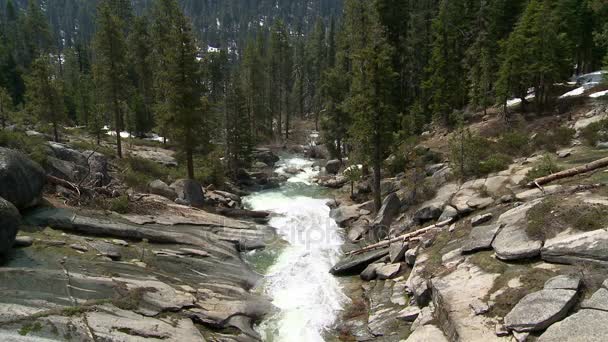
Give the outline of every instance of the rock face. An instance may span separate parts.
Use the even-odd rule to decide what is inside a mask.
[[[580,280],[574,277],[570,278],[561,277],[550,279],[546,284],[543,290],[529,294],[522,299],[505,317],[504,321],[507,329],[522,332],[542,331],[554,323],[566,317],[567,313],[575,304],[577,297],[577,291]],[[570,287],[570,289],[562,289],[558,287]]]
[[[267,148],[257,148],[253,150],[252,155],[255,160],[266,164],[270,166],[275,166],[273,165],[281,159],[269,149]]]
[[[353,205],[351,206],[342,206],[337,208],[330,211],[330,217],[336,221],[340,225],[342,225],[361,216],[361,209],[359,205]]]
[[[335,265],[330,269],[330,273],[334,275],[339,276],[350,275],[358,273],[365,269],[368,265],[388,255],[388,249],[382,249],[356,255],[352,255],[348,256],[341,260]]]
[[[193,180],[182,179],[175,182],[169,186],[177,193],[177,198],[194,207],[200,207],[204,205],[204,197],[201,185],[197,182]]]
[[[326,163],[325,168],[327,172],[327,173],[331,174],[335,174],[334,175],[338,173],[340,169],[342,164],[340,161],[341,160],[331,160]]]
[[[375,228],[379,227],[383,227],[388,233],[388,228],[398,214],[401,206],[401,202],[398,196],[394,192],[385,198],[379,211],[375,219],[372,224]]]
[[[0,257],[5,255],[11,248],[15,240],[16,235],[18,231],[19,225],[21,221],[21,218],[18,210],[9,202],[0,197]]]
[[[21,210],[34,206],[39,202],[42,189],[45,183],[45,174],[43,169],[20,152],[0,147],[0,196]]]
[[[503,260],[514,260],[530,258],[540,255],[542,245],[542,241],[536,240],[528,236],[526,231],[527,225],[527,214],[530,209],[540,202],[537,200],[525,204],[510,210],[501,215],[498,220],[498,224],[504,225],[502,229],[495,238],[492,245],[496,253],[497,257]]]
[[[376,270],[377,278],[380,280],[390,279],[395,277],[399,272],[402,266],[398,263],[395,264],[389,264],[383,265],[377,268]]]
[[[564,342],[601,342],[606,341],[606,336],[608,336],[608,312],[599,310],[593,310],[583,309],[561,321],[552,325],[542,334],[538,340],[540,342],[553,342],[557,341]]]
[[[491,249],[495,237],[499,230],[500,225],[496,224],[492,224],[490,225],[478,226],[473,228],[470,233],[467,239],[464,243],[462,249],[462,253],[470,253],[486,249]]]
[[[547,241],[541,251],[541,256],[545,261],[572,264],[579,262],[595,262],[608,264],[608,231],[602,229],[598,230],[551,239]]]
[[[46,167],[49,174],[73,182],[79,182],[83,180],[90,180],[94,186],[104,186],[110,183],[111,178],[108,172],[108,164],[107,157],[100,153],[92,151],[85,151],[81,152],[73,149],[63,144],[52,142],[48,142],[52,155],[48,157],[48,164]]]
[[[172,201],[176,199],[177,195],[176,191],[172,189],[169,185],[160,180],[154,180],[148,184],[148,189],[149,193],[158,195],[167,198]]]

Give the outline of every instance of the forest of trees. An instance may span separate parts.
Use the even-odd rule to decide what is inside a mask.
[[[247,163],[251,147],[257,143],[288,140],[294,119],[307,118],[315,122],[333,158],[348,158],[372,166],[376,207],[380,205],[381,164],[398,142],[421,133],[430,123],[449,127],[458,123],[463,111],[480,111],[492,106],[504,107],[508,98],[519,97],[525,105],[529,88],[536,92],[535,110],[540,113],[551,106],[553,85],[575,74],[597,70],[608,63],[608,2],[601,0],[359,0],[277,1],[75,0],[2,0],[0,34],[0,113],[3,125],[19,112],[27,120],[49,123],[57,140],[63,124],[83,125],[98,140],[105,125],[139,135],[152,131],[169,138],[185,156],[189,177],[194,175],[193,154],[209,152],[209,142],[221,142],[231,171]],[[121,135],[117,133],[117,156],[121,156]]]

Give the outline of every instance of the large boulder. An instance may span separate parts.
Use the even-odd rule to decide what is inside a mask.
[[[190,205],[194,207],[202,207],[204,204],[204,196],[201,185],[197,181],[185,179],[181,179],[173,183],[170,187],[176,192],[178,200],[179,200],[183,203]]]
[[[338,173],[340,169],[342,164],[340,160],[331,160],[326,163],[325,168],[328,174],[336,174]]]
[[[0,147],[0,196],[10,202],[19,209],[25,209],[36,205],[40,201],[42,189],[45,183],[45,172],[40,166],[21,153],[13,150]]]
[[[83,155],[87,156],[87,161],[89,169],[89,178],[94,180],[95,186],[105,186],[109,184],[112,179],[109,173],[108,164],[108,158],[104,155],[100,153],[92,151],[84,151]]]
[[[560,236],[546,241],[541,251],[541,255],[542,259],[551,262],[573,264],[583,262],[589,262],[602,263],[608,266],[608,232],[603,229],[571,235]]]
[[[559,276],[548,281],[543,290],[526,295],[505,317],[504,321],[507,329],[519,332],[525,332],[540,331],[544,330],[554,323],[566,317],[570,309],[575,305],[577,297],[577,291],[580,280],[574,277],[570,278]]]
[[[272,166],[278,161],[281,159],[269,149],[267,148],[257,148],[253,150],[252,155],[254,160],[264,163],[267,165]]]
[[[536,200],[517,207],[506,212],[499,217],[498,224],[504,225],[502,229],[496,236],[492,244],[498,258],[504,260],[516,260],[536,257],[540,255],[543,242],[535,238],[528,236],[526,229],[528,224],[527,212],[540,202]]]
[[[467,239],[464,243],[462,249],[462,253],[470,253],[486,249],[491,249],[495,237],[501,226],[496,224],[492,224],[490,225],[478,226],[473,228],[470,233]]]
[[[330,273],[337,276],[353,275],[362,271],[370,264],[388,255],[388,249],[379,249],[381,250],[372,251],[356,255],[351,255],[347,256],[341,260],[335,265],[330,269]]]
[[[375,228],[380,227],[384,228],[388,228],[399,213],[401,206],[401,202],[399,198],[395,193],[392,193],[385,198],[379,211],[374,221],[373,220],[373,225]]]
[[[15,206],[11,203],[0,197],[0,256],[5,255],[11,248],[15,240],[15,239],[21,219],[19,212]]]
[[[601,342],[606,341],[606,336],[608,336],[608,311],[583,309],[561,321],[550,326],[538,339],[539,342],[553,342],[557,341],[564,342]]]
[[[149,193],[157,195],[162,196],[169,199],[173,201],[177,198],[177,194],[175,190],[161,180],[154,180],[148,184],[148,191]]]

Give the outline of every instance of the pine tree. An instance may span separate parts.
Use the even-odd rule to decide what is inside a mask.
[[[254,140],[258,137],[268,136],[267,116],[265,88],[267,83],[262,54],[263,46],[263,42],[261,39],[255,40],[251,39],[246,46],[243,57],[241,70],[241,74],[243,85],[243,92],[246,99],[249,119],[252,129]]]
[[[135,19],[128,39],[129,53],[129,61],[132,69],[131,72],[134,85],[136,92],[132,98],[131,105],[133,116],[133,131],[138,135],[148,132],[154,128],[155,124],[152,106],[154,102],[154,91],[153,87],[154,77],[154,71],[152,53],[153,49],[152,42],[152,38],[149,31],[149,26],[147,18],[142,16]]]
[[[349,35],[350,45],[354,47],[353,56],[351,93],[347,99],[344,108],[353,115],[353,124],[350,130],[350,134],[365,157],[370,161],[373,168],[373,196],[376,212],[381,208],[381,191],[380,187],[382,162],[389,147],[397,118],[395,110],[391,105],[392,85],[396,76],[392,68],[392,48],[387,42],[383,28],[380,23],[378,13],[373,3],[351,0],[346,2],[347,13],[353,14],[352,18],[346,18],[347,31]]]
[[[59,143],[59,125],[65,121],[66,115],[61,86],[61,82],[57,74],[54,70],[56,67],[52,62],[51,58],[47,56],[41,56],[33,62],[30,73],[26,78],[26,87],[27,91],[26,95],[28,112],[32,113],[34,117],[42,122],[51,124],[55,141]]]
[[[288,34],[285,25],[279,20],[272,26],[270,41],[270,69],[272,84],[271,88],[277,95],[271,93],[272,98],[271,103],[274,114],[277,120],[277,126],[278,136],[280,137],[282,133],[283,123],[283,116],[285,116],[285,139],[289,138],[290,119],[289,106],[289,97],[292,80],[292,53]]]
[[[227,93],[225,99],[226,116],[225,120],[226,142],[226,156],[229,168],[233,176],[236,176],[238,169],[249,166],[252,146],[251,129],[250,118],[247,111],[247,102],[243,93],[239,75],[233,74],[228,82]]]
[[[7,122],[9,118],[13,108],[13,103],[9,93],[6,88],[0,87],[0,121],[2,129],[6,128]]]
[[[28,0],[28,5],[23,24],[24,40],[24,44],[26,45],[25,54],[23,62],[25,66],[29,66],[29,63],[39,56],[40,54],[48,52],[51,50],[52,39],[50,30],[47,19],[41,9],[41,6],[38,0]]]
[[[193,157],[195,149],[203,143],[207,142],[208,132],[204,129],[205,115],[208,110],[207,102],[202,100],[202,86],[200,78],[200,69],[197,60],[198,52],[191,25],[187,18],[180,11],[169,22],[168,41],[160,58],[160,63],[166,68],[160,74],[159,85],[166,89],[164,96],[165,104],[165,110],[159,113],[159,123],[166,129],[169,136],[184,154],[187,162],[187,174],[190,179],[194,179],[194,164]],[[175,6],[178,4],[173,0]]]
[[[94,66],[95,77],[100,97],[106,109],[113,114],[113,127],[116,133],[117,153],[118,157],[122,159],[122,146],[121,131],[123,130],[124,112],[128,98],[128,68],[126,43],[124,34],[125,28],[125,23],[115,13],[110,1],[104,1],[99,5],[98,12],[98,30],[95,37],[94,43],[96,54],[96,62]]]

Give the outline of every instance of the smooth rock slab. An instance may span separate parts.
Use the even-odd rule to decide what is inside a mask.
[[[577,275],[561,275],[550,279],[544,284],[544,289],[561,289],[574,290],[578,290],[581,280]]]
[[[14,205],[0,196],[0,255],[3,255],[9,252],[15,240],[21,220],[20,213]]]
[[[390,262],[393,263],[399,262],[403,260],[406,252],[408,249],[408,243],[400,242],[395,242],[397,243],[392,243],[389,247],[389,252]]]
[[[542,241],[536,240],[528,236],[526,231],[527,225],[527,214],[530,209],[540,202],[538,201],[533,201],[517,207],[506,212],[499,217],[497,223],[504,225],[502,229],[495,238],[492,244],[498,258],[504,260],[516,260],[536,257],[540,254],[542,246]]]
[[[499,231],[500,225],[496,224],[488,225],[474,227],[471,231],[467,239],[464,243],[462,249],[462,253],[470,253],[478,251],[492,248],[492,244],[498,231]]]
[[[394,278],[399,272],[401,268],[401,264],[396,263],[398,264],[389,264],[381,266],[376,269],[376,273],[379,280],[382,280]]]
[[[539,337],[538,342],[602,342],[606,341],[608,334],[608,312],[597,310],[592,310],[584,309],[551,326]]]
[[[415,306],[410,306],[406,308],[399,312],[399,314],[397,318],[408,322],[412,322],[415,321],[420,314],[421,313],[421,309],[417,306],[413,305]]]
[[[520,332],[542,331],[554,323],[564,318],[575,303],[577,292],[573,290],[551,289],[547,290],[545,289],[526,295],[511,311],[504,319],[505,325],[509,330],[513,330]]]
[[[409,337],[406,341],[407,342],[448,342],[448,340],[440,329],[433,325],[425,325],[415,330]]]
[[[341,260],[335,265],[330,269],[330,273],[338,276],[354,274],[360,272],[364,269],[370,264],[382,258],[388,254],[388,249],[381,249],[379,250],[373,251],[357,255],[351,255],[346,257]]]
[[[485,214],[476,216],[471,219],[471,224],[473,227],[481,225],[488,222],[493,219],[493,214],[489,213]]]
[[[608,290],[604,288],[600,288],[588,299],[581,303],[581,308],[586,309],[593,309],[597,310],[608,311]]]
[[[608,264],[608,231],[604,229],[567,236],[554,238],[547,241],[541,251],[541,256],[544,261],[571,264],[588,261]]]

